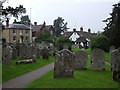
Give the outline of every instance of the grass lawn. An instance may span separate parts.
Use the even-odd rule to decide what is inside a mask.
[[[30,84],[27,86],[25,87],[30,88],[118,88],[118,83],[112,80],[112,74],[110,70],[110,66],[108,65],[106,65],[106,70],[104,71],[94,71],[90,69],[90,57],[88,57],[88,63],[87,63],[88,65],[87,66],[88,70],[75,70],[74,74],[74,78],[53,78],[53,74],[54,72],[52,71],[40,78],[34,81]]]
[[[73,52],[75,52],[80,50],[80,48],[76,48],[71,50]]]
[[[28,64],[23,64],[17,65],[15,64],[17,60],[18,61],[20,59],[12,60],[12,61],[11,65],[2,64],[2,82],[4,82],[8,80],[16,77],[24,74],[36,69],[44,66],[48,64],[49,64],[54,61],[54,57],[52,55],[51,57],[50,55],[49,60],[45,60],[41,58],[36,60],[38,61],[36,62],[35,62]]]

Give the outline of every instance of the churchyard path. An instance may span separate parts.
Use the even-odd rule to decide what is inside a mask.
[[[39,78],[44,75],[50,71],[54,68],[54,62],[50,64],[38,69],[34,70],[33,71],[23,75],[19,76],[8,81],[2,84],[2,88],[24,88],[25,86],[29,84],[33,81]]]

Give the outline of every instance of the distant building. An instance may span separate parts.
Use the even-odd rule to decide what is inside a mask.
[[[4,36],[2,36],[5,40],[5,42],[10,43],[15,43],[15,42],[19,43],[30,42],[30,28],[27,26],[23,24],[12,24],[10,25],[3,30],[2,31],[2,35]]]
[[[39,36],[39,35],[43,30],[47,30],[52,34],[50,35],[55,35],[55,30],[53,26],[51,25],[46,25],[45,20],[44,23],[40,25],[37,25],[37,22],[34,22],[34,25],[32,27],[33,29],[32,34],[34,39]]]
[[[97,33],[91,33],[91,31],[89,28],[87,33],[85,30],[84,32],[83,28],[82,26],[78,32],[74,27],[73,31],[71,31],[67,32],[63,35],[69,38],[70,39],[76,43],[74,44],[79,44],[80,47],[83,47],[81,46],[85,47],[89,46],[89,44],[90,38],[91,38],[97,35]]]

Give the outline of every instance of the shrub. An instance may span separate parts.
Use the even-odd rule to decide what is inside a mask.
[[[99,48],[102,49],[107,52],[109,51],[109,41],[107,37],[101,34],[97,36],[96,36],[91,39],[91,49]]]

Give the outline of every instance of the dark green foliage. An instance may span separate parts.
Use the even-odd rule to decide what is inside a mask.
[[[68,46],[68,49],[71,50],[72,44],[73,44],[75,43],[68,38],[63,36],[59,36],[61,37],[57,37],[55,43],[55,47],[56,45],[59,49],[60,50],[61,50],[65,47],[63,46]]]
[[[17,24],[21,24],[30,25],[30,20],[28,15],[24,15],[26,16],[22,16],[20,21],[18,21],[15,19],[13,23]]]
[[[21,18],[21,22],[20,20],[21,23],[26,25],[30,25],[30,20],[28,15],[23,16]]]
[[[58,18],[54,20],[54,25],[53,25],[55,29],[56,36],[61,36],[62,33],[66,32],[68,28],[67,27],[67,23],[68,22],[64,23],[64,19],[61,18],[63,17],[58,17]]]
[[[2,10],[2,15],[6,17],[9,15],[13,15],[11,16],[18,18],[18,14],[19,15],[22,13],[26,13],[26,9],[22,6],[24,5],[18,5],[20,6],[15,8],[8,6],[7,8],[3,9]]]
[[[107,37],[101,34],[102,35],[99,35],[91,39],[91,49],[98,48],[102,49],[107,52],[109,51],[109,41]]]
[[[40,32],[39,36],[35,39],[35,42],[43,43],[42,42],[48,43],[52,43],[53,42],[53,38],[50,33],[50,32],[46,30],[42,30],[44,31]]]
[[[24,13],[26,13],[26,8],[23,7],[23,5],[18,5],[20,6],[14,8],[10,6],[9,6],[6,8],[4,9],[3,7],[1,11],[2,11],[2,17],[5,18],[0,20],[4,21],[4,19],[8,19],[9,20],[11,16],[12,16],[18,19],[18,16]]]
[[[112,13],[110,14],[111,16],[112,17],[108,18],[102,22],[106,22],[106,25],[108,25],[104,28],[105,32],[104,30],[103,34],[108,37],[110,42],[110,46],[115,46],[116,48],[120,47],[120,3],[113,5],[114,7]]]

